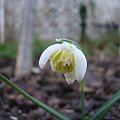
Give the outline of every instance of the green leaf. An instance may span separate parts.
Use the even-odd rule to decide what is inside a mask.
[[[110,99],[97,110],[95,115],[90,119],[93,120],[103,120],[103,119],[105,115],[108,111],[110,109],[111,109],[112,106],[119,100],[120,100],[120,90],[114,94]]]
[[[86,120],[90,120],[90,118],[88,116],[84,119]]]
[[[54,109],[51,107],[50,107],[42,102],[40,101],[39,101],[30,95],[20,88],[13,83],[1,74],[0,75],[0,79],[5,82],[5,83],[9,85],[13,88],[19,93],[21,94],[28,99],[38,106],[42,108],[49,113],[54,116],[61,120],[69,120],[69,118],[68,118],[59,112],[58,112]]]

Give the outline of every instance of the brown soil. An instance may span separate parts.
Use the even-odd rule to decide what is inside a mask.
[[[20,78],[16,78],[14,75],[15,61],[7,58],[0,58],[0,73],[4,75],[8,78],[12,80],[16,84],[22,88],[37,99],[42,101],[50,106],[54,107],[54,108],[67,116],[72,120],[80,120],[81,115],[80,108],[80,97],[79,84],[77,81],[70,85],[67,84],[63,76],[63,75],[52,72],[50,67],[48,64],[45,68],[45,69],[40,71],[40,73],[36,74],[32,72],[31,73],[31,74],[25,77]],[[87,73],[85,79],[85,93],[86,99],[85,103],[86,109],[86,114],[90,116],[94,116],[93,115],[97,109],[98,108],[106,101],[110,98],[113,93],[120,89],[120,62],[118,58],[107,58],[100,56],[96,56],[88,59],[88,68]],[[50,115],[42,109],[38,107],[18,93],[13,89],[7,85],[3,84],[0,80],[0,120],[57,120],[56,118]],[[107,114],[104,119],[105,120],[120,120],[120,103],[118,100],[118,102]],[[34,66],[38,66],[38,60],[37,58],[34,62]]]

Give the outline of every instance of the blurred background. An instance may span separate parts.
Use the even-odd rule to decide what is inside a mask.
[[[75,82],[75,83],[71,85],[67,85],[63,75],[56,73],[52,72],[48,63],[44,70],[39,69],[38,61],[41,54],[49,45],[54,44],[56,38],[66,38],[71,39],[79,43],[88,60],[88,67],[85,79],[86,107],[86,114],[92,116],[98,107],[108,100],[113,93],[120,89],[120,0],[51,0],[0,0],[0,73],[4,75],[16,84],[38,99],[44,102],[58,110],[71,118],[71,120],[80,120],[80,105],[79,98],[80,100],[79,89],[79,83]],[[33,104],[18,94],[11,88],[4,84],[5,83],[0,82],[0,120],[11,120],[57,120],[51,116],[44,111]],[[119,100],[117,104],[112,108],[104,118],[106,120],[120,120],[120,105]]]

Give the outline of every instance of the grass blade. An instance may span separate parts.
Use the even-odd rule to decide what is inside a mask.
[[[68,118],[59,112],[58,112],[54,109],[43,103],[44,102],[39,101],[30,95],[20,88],[13,83],[1,74],[0,75],[0,79],[5,82],[5,83],[9,85],[13,88],[19,93],[21,94],[28,99],[38,106],[42,108],[49,113],[61,120],[69,120],[69,118]]]
[[[90,119],[92,120],[103,120],[103,119],[105,115],[112,106],[119,100],[120,100],[120,90],[114,94],[110,99],[97,110],[95,115]]]

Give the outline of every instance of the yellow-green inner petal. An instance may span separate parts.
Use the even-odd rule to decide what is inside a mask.
[[[69,51],[60,50],[55,52],[54,52],[51,56],[50,58],[52,66],[55,70],[61,72],[65,73],[70,72],[74,70],[74,63],[75,59],[74,61],[74,56],[73,52]]]

